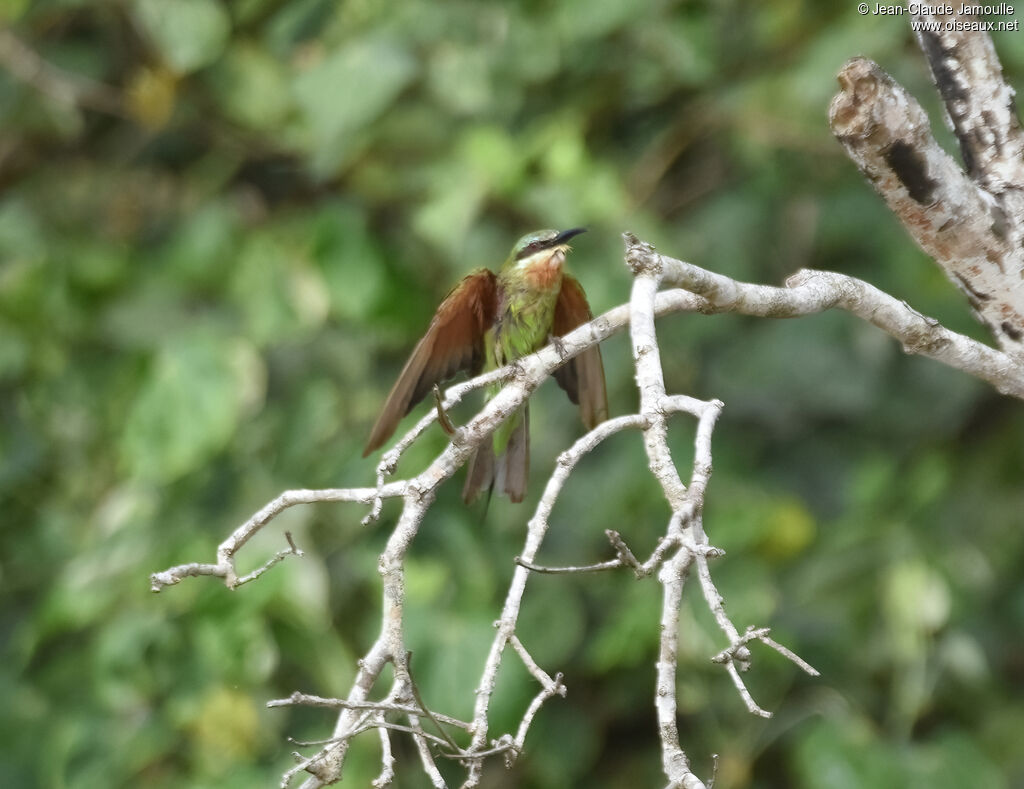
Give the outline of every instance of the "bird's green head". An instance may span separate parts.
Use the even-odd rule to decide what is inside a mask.
[[[518,240],[513,247],[506,265],[511,266],[529,266],[536,261],[545,260],[556,252],[564,253],[569,250],[568,240],[577,235],[585,232],[587,228],[575,228],[562,231],[548,229],[531,232]]]

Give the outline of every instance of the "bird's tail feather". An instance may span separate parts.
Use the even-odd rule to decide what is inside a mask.
[[[496,481],[500,490],[507,494],[512,502],[521,502],[525,494],[529,470],[529,409],[528,404],[523,407],[522,414],[512,432],[505,453],[497,460]]]
[[[462,493],[463,501],[468,504],[474,502],[484,490],[488,490],[493,486],[495,474],[495,461],[492,441],[488,440],[477,449],[467,465],[467,474]]]
[[[468,504],[474,502],[482,492],[496,490],[507,495],[514,502],[521,502],[525,495],[529,469],[529,409],[526,405],[514,426],[505,450],[500,456],[495,457],[493,443],[489,440],[479,447],[467,465],[467,474],[462,493],[463,501]]]

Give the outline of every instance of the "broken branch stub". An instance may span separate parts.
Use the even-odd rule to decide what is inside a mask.
[[[919,103],[874,62],[860,57],[849,60],[838,75],[840,90],[830,106],[830,128],[859,169],[885,201],[923,251],[932,256],[963,294],[1004,351],[1024,359],[1024,251],[1018,241],[1024,227],[1024,212],[1018,210],[1016,200],[1007,200],[988,191],[965,171],[934,139],[927,117]]]

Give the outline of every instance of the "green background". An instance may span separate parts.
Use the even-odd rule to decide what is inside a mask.
[[[372,485],[375,460],[359,456],[377,407],[445,291],[468,269],[501,261],[515,237],[539,227],[589,226],[569,261],[598,312],[629,298],[620,234],[629,229],[669,254],[747,281],[778,283],[801,266],[831,269],[864,278],[956,329],[985,340],[958,293],[911,241],[830,136],[825,118],[839,67],[858,53],[875,58],[926,105],[943,143],[954,149],[906,19],[858,15],[855,3],[572,0],[556,3],[330,0],[2,0],[4,68],[0,81],[0,785],[15,787],[274,787],[299,739],[328,737],[333,716],[326,710],[265,710],[264,702],[295,690],[341,696],[378,628],[377,554],[399,509],[389,502],[379,525],[365,529],[359,505],[308,505],[283,514],[241,554],[243,572],[282,548],[285,527],[307,553],[234,593],[203,577],[152,595],[147,575],[178,562],[213,560],[216,543],[284,488]],[[748,716],[724,671],[707,660],[724,646],[694,582],[686,590],[678,683],[681,741],[702,777],[720,754],[717,787],[1007,787],[1024,785],[1023,409],[962,374],[902,353],[894,341],[846,314],[828,314],[789,322],[679,314],[659,322],[669,391],[723,399],[705,521],[712,543],[728,551],[712,568],[735,623],[764,625],[823,672],[813,680],[760,646],[747,683],[773,720]],[[657,584],[608,574],[531,579],[520,636],[548,672],[563,671],[570,692],[543,707],[514,771],[490,767],[487,787],[662,786],[652,694],[660,599]],[[485,521],[458,503],[461,476],[443,487],[408,556],[408,635],[422,695],[434,708],[465,717],[530,511],[556,455],[581,431],[571,406],[552,382],[534,396],[532,483],[526,505],[495,499]],[[603,529],[618,528],[639,555],[651,550],[668,517],[635,435],[616,437],[583,463],[556,510],[541,562],[582,563],[610,558]],[[511,659],[494,704],[493,733],[513,727],[538,686]],[[630,413],[637,404],[625,335],[604,345],[612,414]],[[368,734],[353,745],[343,785],[366,786],[379,769],[376,739]],[[1024,85],[1024,39],[1012,32],[995,39],[1011,81]],[[446,442],[435,429],[403,461],[400,473],[415,474]],[[424,786],[408,739],[396,737],[400,787]],[[670,436],[687,466],[694,425],[681,417]]]

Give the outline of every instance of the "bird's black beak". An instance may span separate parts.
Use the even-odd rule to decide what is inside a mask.
[[[587,228],[582,227],[561,231],[551,243],[554,246],[562,244],[566,242],[573,237],[583,233],[587,231]]]

